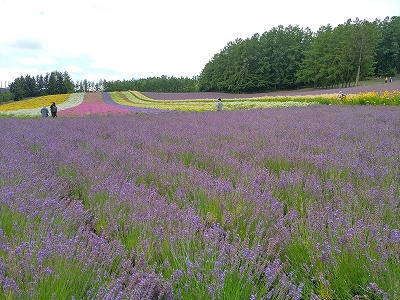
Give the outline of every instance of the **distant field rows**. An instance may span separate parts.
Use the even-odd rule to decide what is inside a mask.
[[[22,117],[39,117],[41,108],[53,102],[57,104],[59,116],[82,116],[96,114],[102,115],[106,114],[145,113],[156,113],[168,111],[215,111],[217,98],[223,98],[224,110],[229,110],[312,105],[319,104],[347,104],[400,105],[400,83],[392,83],[357,87],[342,89],[348,95],[346,100],[340,101],[337,97],[339,89],[323,90],[304,90],[255,94],[232,94],[207,92],[203,93],[152,93],[146,92],[142,93],[133,91],[105,93],[95,92],[47,96],[23,100],[0,105],[0,115]]]
[[[400,90],[400,80],[392,82],[394,83],[367,85],[363,86],[342,88],[340,87],[332,89],[314,89],[286,91],[279,91],[266,93],[244,94],[239,94],[219,93],[213,92],[191,93],[162,93],[148,92],[142,93],[151,98],[157,100],[178,100],[201,99],[216,99],[220,98],[224,99],[251,98],[274,97],[279,96],[284,97],[288,96],[329,95],[337,95],[341,91],[347,94],[355,94],[375,91],[380,94],[384,93],[386,91],[391,91]]]

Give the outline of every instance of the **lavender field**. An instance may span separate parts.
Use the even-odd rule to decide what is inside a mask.
[[[0,118],[0,299],[325,299],[400,299],[400,108],[380,106],[335,106],[321,105],[299,108],[226,111],[220,112],[154,114],[45,119]]]

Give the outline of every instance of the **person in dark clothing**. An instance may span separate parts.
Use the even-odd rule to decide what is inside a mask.
[[[222,111],[223,104],[220,97],[219,99],[218,97],[217,110],[218,111]]]
[[[50,107],[51,114],[53,118],[56,117],[57,117],[57,107],[55,103],[56,102],[53,102]]]

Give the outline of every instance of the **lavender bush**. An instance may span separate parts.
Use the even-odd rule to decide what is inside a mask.
[[[0,299],[395,299],[399,297],[400,261],[400,109],[396,107],[315,106],[311,107],[261,110],[133,115],[46,119],[0,119]]]

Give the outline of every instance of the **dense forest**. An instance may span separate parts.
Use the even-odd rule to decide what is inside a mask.
[[[61,94],[70,93],[74,92],[75,88],[74,84],[71,78],[67,72],[52,71],[51,74],[33,76],[28,75],[17,78],[14,81],[10,86],[10,93],[12,94],[13,100],[20,100],[24,98],[31,97],[35,97],[45,95]]]
[[[296,88],[302,86],[320,87],[357,85],[361,78],[388,76],[392,76],[400,72],[400,17],[393,17],[381,21],[377,20],[373,22],[358,20],[350,20],[334,28],[328,25],[321,27],[315,34],[309,30],[291,26],[286,27],[278,26],[260,35],[256,34],[247,40],[238,39],[230,43],[219,53],[215,55],[210,62],[206,64],[199,78],[199,89],[203,91],[244,92],[255,92]]]
[[[325,87],[358,85],[359,80],[371,77],[393,76],[400,73],[400,15],[371,22],[366,20],[349,20],[333,28],[329,25],[323,26],[316,32],[296,26],[278,26],[260,35],[256,34],[246,39],[237,39],[229,43],[207,63],[199,75],[192,78],[162,76],[135,80],[100,81],[96,83],[86,80],[73,82],[67,72],[54,71],[49,74],[32,77],[28,75],[17,78],[10,86],[10,92],[0,93],[0,101],[15,100],[48,94],[94,91],[115,91],[132,90],[158,92],[183,92],[212,91],[238,93],[247,93],[291,89],[302,87],[325,88]]]
[[[154,77],[143,79],[133,80],[129,80],[106,82],[104,84],[104,90],[109,92],[112,91],[118,91],[135,90],[140,91],[163,92],[194,92],[198,91],[198,77],[189,78],[187,77],[182,77],[178,78],[174,77],[160,76],[162,77]]]

